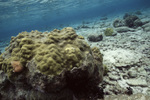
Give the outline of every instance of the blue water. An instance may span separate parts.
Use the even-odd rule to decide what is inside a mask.
[[[68,26],[72,24],[76,24],[81,21],[91,19],[91,18],[117,14],[121,12],[125,12],[134,10],[145,9],[150,7],[150,0],[0,0],[0,38],[4,38],[14,36],[23,31],[39,30],[40,31],[50,31],[56,28],[62,28]]]

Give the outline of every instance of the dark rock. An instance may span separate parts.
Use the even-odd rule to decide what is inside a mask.
[[[89,26],[83,25],[79,27],[83,28],[91,28]]]
[[[107,20],[109,18],[106,17],[104,17],[99,20]]]
[[[133,94],[133,89],[129,87],[127,87],[127,89],[126,94],[129,95]]]
[[[127,26],[133,28],[134,26],[134,21],[138,19],[138,17],[134,15],[130,15],[132,16],[129,16],[125,18],[125,22]]]
[[[125,22],[123,20],[117,19],[113,22],[113,25],[115,28],[125,26]]]
[[[123,16],[123,19],[125,19],[130,16],[132,15],[128,13],[124,13],[126,14]]]
[[[143,22],[139,19],[138,19],[134,21],[134,27],[138,27],[143,25]]]
[[[102,41],[103,40],[103,36],[101,35],[90,35],[89,37],[88,35],[88,40],[94,42]]]
[[[0,70],[0,92],[4,87],[5,89],[8,84],[10,82],[7,80],[7,76],[4,72]]]
[[[84,25],[82,25],[75,28],[77,30],[83,28],[89,28],[91,27]]]
[[[136,28],[143,25],[142,21],[135,15],[125,14],[123,18],[125,22],[126,26],[130,27],[131,28]]]
[[[141,11],[136,11],[135,14],[140,15],[142,15]]]

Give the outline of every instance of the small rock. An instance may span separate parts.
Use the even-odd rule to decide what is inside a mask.
[[[105,17],[103,17],[99,20],[107,20],[109,18]]]
[[[141,78],[137,79],[129,79],[127,80],[127,84],[131,86],[140,86],[147,87],[147,83],[146,80],[140,79]]]
[[[150,26],[150,22],[145,24],[141,27],[144,28],[149,27]]]
[[[134,30],[124,26],[125,27],[119,27],[114,29],[119,33],[121,33],[130,31],[134,32]]]
[[[127,94],[129,95],[133,94],[133,89],[129,87],[127,87],[126,95]]]
[[[109,78],[112,80],[115,80],[116,81],[120,79],[120,77],[116,75],[109,74]]]
[[[147,92],[148,95],[150,95],[150,87],[149,87],[146,92]]]
[[[83,25],[82,24],[81,28],[91,28],[89,26]]]
[[[144,25],[143,24],[143,22],[139,19],[138,19],[134,21],[134,26],[137,27]]]
[[[115,94],[119,94],[122,93],[120,94],[124,93],[123,94],[128,90],[124,88],[123,88],[117,83],[113,88],[112,92],[113,91]]]
[[[142,67],[138,68],[138,70],[139,74],[143,76],[147,76],[147,74],[146,70]]]
[[[88,35],[88,40],[94,42],[102,41],[103,40],[103,36],[101,35],[90,35],[89,37]]]
[[[91,28],[89,26],[85,25],[79,25],[81,26],[77,26],[75,29],[77,30],[83,28]]]
[[[150,31],[150,27],[146,27],[145,26],[144,31],[149,32]]]
[[[129,71],[128,74],[130,78],[134,78],[137,77],[137,72],[132,70],[133,71]]]
[[[103,81],[110,85],[116,85],[118,83],[115,81],[111,81],[108,79],[106,79]]]
[[[141,11],[136,11],[135,14],[140,15],[142,15]]]
[[[123,16],[123,19],[125,19],[130,16],[132,15],[128,13],[124,13],[126,14]]]
[[[125,26],[125,22],[123,20],[117,19],[113,22],[113,25],[115,28]]]

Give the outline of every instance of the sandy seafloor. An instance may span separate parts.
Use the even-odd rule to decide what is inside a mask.
[[[80,23],[79,23],[68,25],[75,28],[77,34],[85,37],[85,39],[91,47],[95,47],[94,46],[98,47],[103,55],[103,62],[108,68],[108,72],[106,76],[104,76],[104,82],[105,86],[104,93],[108,95],[123,94],[124,94],[127,88],[131,88],[133,93],[134,94],[138,93],[142,93],[148,95],[150,95],[150,47],[150,30],[148,31],[144,31],[142,27],[139,27],[135,29],[130,29],[126,32],[118,33],[112,25],[115,19],[119,18],[120,20],[124,16],[125,12],[122,12],[122,13],[110,15],[105,15],[107,16],[94,18],[87,20],[85,20]],[[140,10],[142,14],[141,15],[137,15],[141,20],[142,21],[150,21],[150,9],[142,9],[144,10]],[[98,35],[100,34],[104,35],[103,36],[103,40],[98,42],[92,42],[88,41],[87,37],[90,35]],[[112,36],[105,36],[104,34],[104,30],[109,27],[113,28],[115,32],[118,35]],[[9,37],[7,41],[7,39],[3,40],[0,41],[0,48],[1,52],[4,52],[4,48],[9,45]],[[143,100],[150,100],[150,99],[140,99]],[[107,18],[106,20],[102,20],[103,18]],[[148,24],[150,29],[150,22]],[[133,12],[137,12],[135,11],[130,11]],[[87,27],[82,27],[82,26],[86,26]],[[130,30],[134,30],[135,31],[130,31]],[[122,99],[117,99],[120,100]]]

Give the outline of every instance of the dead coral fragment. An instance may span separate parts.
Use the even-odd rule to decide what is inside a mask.
[[[23,71],[23,67],[21,63],[19,62],[21,61],[11,61],[11,64],[13,68],[13,72],[18,72],[16,73]]]

